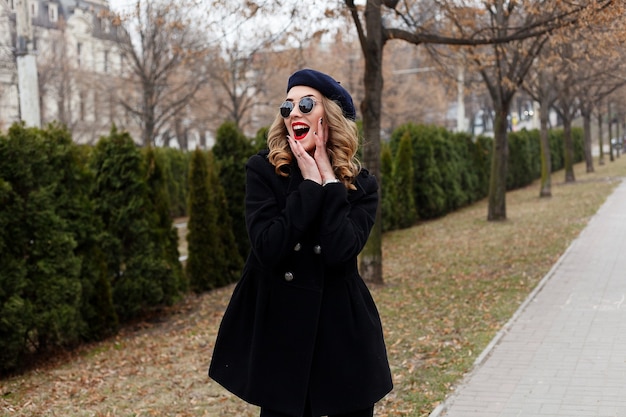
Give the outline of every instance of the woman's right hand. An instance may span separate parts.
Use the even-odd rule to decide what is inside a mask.
[[[303,177],[305,179],[311,180],[319,184],[322,184],[322,176],[315,159],[307,153],[303,146],[288,135],[287,136],[288,142],[293,154],[295,157]]]

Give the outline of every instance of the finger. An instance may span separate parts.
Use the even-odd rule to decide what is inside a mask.
[[[323,118],[318,119],[318,129],[317,127],[318,136],[321,136],[322,139],[325,145],[326,141],[327,143],[328,133],[328,127],[323,122]]]
[[[305,153],[304,149],[300,143],[296,141],[288,135],[287,134],[288,143],[292,152],[292,153],[296,158],[298,160],[303,157]]]
[[[288,144],[293,154],[297,157],[299,153],[299,152],[296,148],[297,144],[289,135],[285,136],[287,137]]]

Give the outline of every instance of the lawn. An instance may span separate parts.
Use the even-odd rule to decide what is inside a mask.
[[[482,201],[439,219],[422,223],[408,229],[387,233],[383,240],[384,275],[385,285],[370,288],[381,312],[395,385],[394,391],[377,405],[377,416],[427,416],[453,389],[490,341],[577,236],[614,188],[626,175],[626,157],[601,166],[596,163],[596,173],[586,174],[583,163],[576,166],[576,183],[563,184],[564,172],[553,174],[553,197],[540,200],[538,183],[507,194],[507,221],[487,223],[487,201]],[[230,286],[200,296],[192,295],[160,316],[130,325],[113,338],[66,353],[23,374],[0,381],[0,412],[2,416],[221,416],[251,417],[258,415],[258,408],[246,405],[207,378],[207,369],[219,322],[232,291]]]

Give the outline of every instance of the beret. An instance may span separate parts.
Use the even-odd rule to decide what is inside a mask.
[[[344,117],[354,121],[356,118],[356,111],[351,97],[347,90],[337,81],[328,75],[312,69],[302,69],[294,73],[290,76],[288,81],[287,92],[294,86],[307,86],[316,89],[324,96],[337,102],[342,109]]]

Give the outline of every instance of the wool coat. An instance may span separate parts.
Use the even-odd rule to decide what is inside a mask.
[[[370,407],[392,389],[392,382],[379,314],[372,297],[357,270],[357,256],[365,245],[374,222],[378,201],[377,180],[363,169],[355,182],[357,190],[349,190],[340,182],[323,186],[303,178],[296,164],[291,164],[289,177],[278,176],[265,151],[250,158],[246,166],[246,224],[252,249],[220,325],[209,369],[209,376],[230,391],[249,403],[294,416],[301,416],[308,400],[314,415],[345,413]]]

